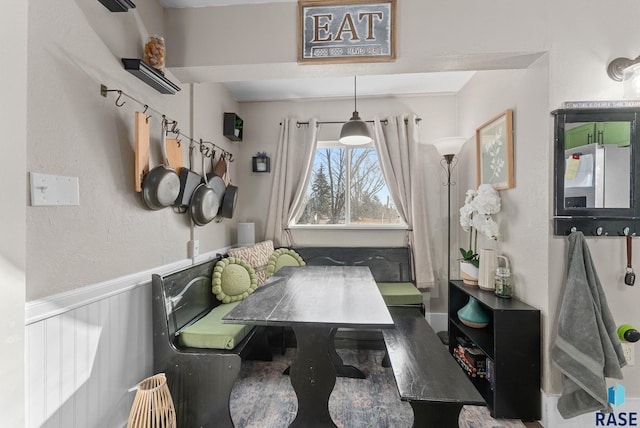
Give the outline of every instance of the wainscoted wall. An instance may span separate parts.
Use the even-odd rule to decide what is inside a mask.
[[[126,426],[130,408],[136,393],[128,390],[152,373],[152,341],[151,274],[166,273],[189,265],[193,262],[189,259],[111,281],[80,288],[45,299],[26,303],[25,353],[26,383],[26,428],[69,428],[110,428]],[[228,249],[222,249],[197,257],[196,262],[208,260]]]

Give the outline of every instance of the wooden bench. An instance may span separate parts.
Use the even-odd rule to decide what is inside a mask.
[[[450,427],[458,427],[458,419],[460,411],[465,404],[486,405],[485,401],[448,351],[421,313],[413,308],[389,307],[395,325],[395,329],[383,329],[383,336],[401,400],[410,402],[414,413],[414,428],[431,427],[445,428]]]
[[[307,265],[326,266],[365,266],[369,267],[388,306],[398,306],[417,307],[425,314],[425,309],[422,294],[415,286],[413,275],[413,266],[411,260],[411,253],[409,247],[293,247],[295,251],[299,253]]]
[[[168,384],[176,409],[177,425],[181,427],[233,427],[229,406],[231,390],[239,374],[242,359],[272,360],[267,338],[261,327],[249,328],[236,340],[222,339],[231,349],[219,349],[183,346],[180,333],[221,305],[212,292],[212,272],[219,258],[195,265],[164,275],[152,275],[152,288],[154,372],[166,374]]]

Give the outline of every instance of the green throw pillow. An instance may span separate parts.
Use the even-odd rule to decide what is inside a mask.
[[[221,302],[228,303],[242,300],[254,291],[257,287],[257,277],[253,268],[244,260],[232,257],[224,258],[217,262],[212,275],[212,291]]]
[[[273,252],[270,257],[267,266],[267,277],[270,277],[282,267],[285,266],[302,266],[306,264],[300,255],[294,250],[285,248],[281,248]]]

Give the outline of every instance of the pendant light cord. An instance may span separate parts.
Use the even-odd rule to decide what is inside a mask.
[[[354,111],[357,111],[357,78],[354,74]]]

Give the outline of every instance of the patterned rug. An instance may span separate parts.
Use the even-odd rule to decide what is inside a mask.
[[[380,350],[338,349],[338,353],[343,359],[344,363],[356,366],[366,374],[367,379],[357,379],[337,378],[329,403],[330,413],[338,428],[394,428],[411,427],[413,423],[413,414],[410,404],[400,401],[391,368],[384,368],[380,365],[385,352]],[[286,427],[294,420],[297,409],[297,400],[288,376],[282,374],[292,361],[295,354],[295,348],[288,348],[285,355],[275,354],[273,362],[243,361],[241,373],[232,391],[230,408],[233,421],[237,428],[275,428]]]

